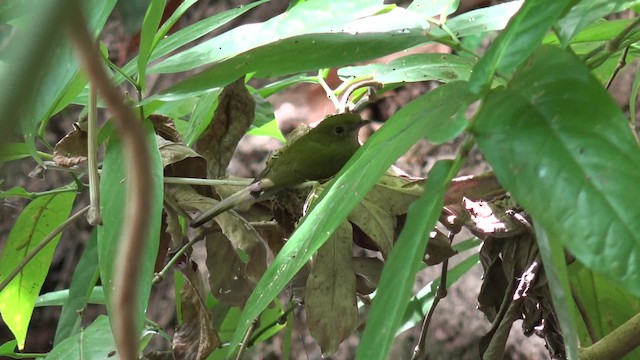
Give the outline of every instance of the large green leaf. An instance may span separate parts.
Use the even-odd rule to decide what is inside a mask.
[[[263,311],[299,270],[333,233],[359,201],[365,196],[391,164],[412,145],[423,137],[430,138],[432,128],[436,126],[444,127],[458,117],[460,107],[466,108],[467,82],[452,82],[418,98],[404,107],[386,122],[384,126],[371,137],[334,179],[331,186],[326,189],[314,209],[306,216],[301,224],[279,253],[258,284],[247,302],[232,341],[231,350],[236,348],[253,320]],[[456,136],[462,129],[456,132],[449,131],[451,138]]]
[[[67,219],[75,198],[75,193],[60,193],[56,194],[40,196],[27,205],[12,228],[0,258],[0,283],[20,264],[30,252],[40,244],[44,238],[52,232]],[[0,293],[0,313],[3,319],[16,338],[20,350],[24,347],[27,330],[37,297],[47,275],[56,246],[62,234],[58,234],[49,244],[44,247]]]
[[[458,38],[504,29],[508,22],[519,9],[524,1],[520,0],[510,1],[511,2],[501,3],[493,6],[482,8],[467,12],[449,19],[445,24]],[[430,30],[429,37],[433,37],[437,38],[442,37],[448,38],[450,36],[447,33],[439,28],[435,27]]]
[[[351,12],[348,18],[327,20],[328,13],[305,12],[289,13],[283,18],[278,17],[261,24],[253,24],[242,26],[215,38],[208,42],[172,57],[150,69],[150,72],[168,72],[183,71],[208,63],[215,62],[212,66],[205,70],[164,91],[165,94],[178,94],[191,93],[225,85],[248,73],[255,72],[257,77],[277,76],[331,67],[341,66],[378,57],[414,46],[426,41],[425,34],[429,27],[427,21],[401,7],[382,13],[375,12],[381,7],[377,7],[366,12],[360,10]]]
[[[449,82],[459,80],[467,81],[475,64],[475,60],[471,58],[464,58],[456,55],[431,53],[429,54],[415,54],[395,59],[386,64],[372,64],[343,68],[338,71],[338,75],[342,77],[353,77],[372,76],[374,80],[384,84],[425,81],[434,80],[442,82]]]
[[[118,359],[116,351],[116,347],[109,322],[109,318],[102,315],[96,318],[87,328],[61,342],[51,350],[51,351],[44,360],[88,359]]]
[[[97,230],[94,229],[92,233],[86,248],[75,269],[72,278],[68,296],[64,303],[58,323],[54,340],[54,346],[63,340],[79,332],[80,328],[81,317],[80,313],[86,306],[93,291],[99,277],[97,243]]]
[[[107,147],[100,181],[101,213],[104,224],[98,228],[98,253],[101,280],[107,301],[107,308],[111,313],[111,302],[114,283],[114,266],[117,262],[118,249],[122,232],[122,226],[125,222],[124,216],[126,212],[125,206],[128,198],[128,181],[122,144],[114,133],[110,139]],[[141,272],[138,281],[138,290],[137,318],[132,320],[137,322],[141,329],[152,284],[153,271],[156,259],[159,239],[163,193],[162,176],[163,172],[161,159],[152,126],[149,121],[145,120],[147,132],[146,137],[151,154],[153,183],[147,185],[152,187],[153,206],[148,210],[151,220],[147,239],[137,239],[145,242],[145,250],[142,258],[138,259],[141,263]]]
[[[546,32],[554,23],[570,0],[539,0],[525,2],[520,10],[510,21],[505,30],[501,33],[475,67],[471,76],[470,85],[472,92],[479,93],[488,88],[495,73],[499,72],[503,75],[509,75],[538,47]]]
[[[582,30],[604,16],[610,14],[622,11],[629,8],[640,1],[636,0],[582,0],[577,3],[565,16],[558,21],[558,34],[564,46],[568,45],[572,38]]]
[[[580,301],[586,310],[597,337],[602,338],[640,312],[640,299],[607,279],[591,271],[578,262],[569,265],[569,273],[570,279],[575,288]],[[578,318],[578,327],[581,343],[584,347],[592,342],[587,332],[583,321]],[[637,349],[627,357],[633,359],[640,358],[640,349]]]
[[[15,61],[13,71],[3,73],[2,89],[3,99],[5,88],[15,92],[15,84],[25,83],[30,85],[34,92],[32,97],[26,92],[22,93],[20,101],[28,101],[28,106],[16,106],[15,100],[11,105],[20,109],[16,115],[27,131],[33,130],[37,124],[48,119],[56,108],[60,107],[59,99],[71,99],[65,96],[69,86],[79,70],[79,65],[68,40],[62,37],[49,39],[48,43],[36,49],[30,54],[15,53],[16,57],[11,57],[11,60]],[[83,2],[87,21],[92,33],[98,34],[104,25],[117,0],[88,0]],[[16,49],[29,49],[25,41],[36,42],[23,38],[29,35],[33,31],[40,31],[55,34],[61,34],[60,23],[50,24],[50,28],[40,29],[41,20],[34,18],[31,13],[27,13],[27,17],[21,21],[19,35],[12,39],[13,44],[7,45]],[[42,53],[46,46],[53,46],[55,50],[50,54]],[[33,77],[29,80],[14,78],[21,75],[23,67],[26,72],[22,75]],[[63,2],[59,1],[52,6],[63,7]],[[37,62],[37,67],[29,65],[32,60]],[[39,33],[38,38],[46,39],[45,35]],[[16,121],[16,116],[10,116],[11,121]],[[25,57],[17,60],[17,56]],[[47,15],[51,15],[50,9]],[[42,68],[41,72],[36,69]]]
[[[640,182],[640,149],[624,115],[604,89],[576,57],[556,48],[544,46],[536,52],[525,69],[517,75],[507,89],[490,93],[476,118],[474,131],[480,148],[494,169],[501,183],[547,232],[551,241],[561,241],[587,267],[619,282],[636,295],[640,294],[640,213],[640,192],[637,187]]]
[[[429,238],[429,234],[434,228],[441,213],[444,200],[444,194],[449,184],[459,169],[461,162],[459,157],[457,161],[445,160],[437,162],[429,174],[425,187],[423,195],[412,204],[407,215],[407,220],[401,233],[384,267],[379,284],[359,347],[356,359],[387,359],[389,349],[398,329],[412,294],[412,290],[416,275],[421,265]]]

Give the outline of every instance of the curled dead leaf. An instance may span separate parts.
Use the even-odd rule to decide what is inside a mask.
[[[87,158],[87,148],[88,144],[87,133],[81,129],[81,126],[77,123],[73,123],[74,130],[62,138],[54,147],[54,152],[53,161],[57,164],[64,167],[72,167],[86,160]]]
[[[178,326],[173,338],[173,353],[176,359],[206,359],[216,348],[220,347],[221,343],[218,335],[213,326],[213,317],[206,305],[206,295],[203,282],[200,274],[195,263],[189,261],[183,271],[186,280],[183,288],[180,292],[181,302],[181,312],[182,324]]]

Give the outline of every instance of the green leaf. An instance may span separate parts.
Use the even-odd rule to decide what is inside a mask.
[[[634,294],[640,295],[640,224],[637,220],[640,216],[640,192],[636,191],[640,179],[640,149],[624,115],[599,83],[576,57],[556,48],[545,46],[535,52],[526,69],[516,75],[508,89],[492,92],[476,117],[474,131],[480,149],[493,168],[500,182],[545,230],[552,241],[560,240],[587,267],[617,281]]]
[[[640,312],[640,298],[634,296],[627,291],[588,269],[576,261],[568,267],[570,279],[579,299],[592,323],[597,338],[601,339]],[[578,322],[580,337],[580,343],[584,347],[593,342],[588,334],[583,321],[578,318]],[[640,348],[636,350],[627,357],[637,359],[640,355]]]
[[[440,215],[444,200],[444,194],[449,184],[459,169],[461,162],[445,160],[437,162],[429,174],[425,187],[423,195],[410,206],[405,225],[384,267],[364,332],[360,341],[356,359],[386,359],[391,345],[409,302],[416,274],[420,268],[429,237],[429,233],[433,230]]]
[[[27,131],[31,131],[39,123],[47,120],[53,113],[55,109],[66,106],[59,100],[63,99],[70,100],[66,95],[72,81],[78,72],[79,66],[68,39],[43,36],[43,33],[62,34],[59,23],[47,25],[45,21],[31,17],[22,22],[26,28],[18,30],[19,35],[12,39],[13,44],[7,46],[28,51],[29,47],[23,44],[36,44],[38,43],[25,38],[33,32],[41,32],[36,35],[39,39],[49,39],[46,45],[54,48],[49,55],[45,50],[46,46],[39,46],[30,54],[15,54],[23,57],[13,56],[9,57],[16,71],[6,72],[2,77],[1,98],[11,102],[11,108],[20,109],[16,116],[2,114],[1,118],[6,118],[22,124]],[[87,22],[92,33],[96,34],[101,30],[113,8],[117,0],[88,0],[83,3]],[[29,106],[22,106],[19,101],[12,101],[9,96],[4,96],[4,91],[14,91],[21,97],[20,101],[27,101]],[[33,90],[20,91],[14,84],[31,84]],[[45,12],[45,16],[49,16],[57,10],[42,8]],[[50,2],[52,6],[65,7],[59,2]],[[37,67],[29,65],[32,60],[37,62]],[[16,78],[16,76],[29,76],[30,78]],[[51,27],[41,28],[41,24]],[[32,16],[32,12],[28,12],[28,16]]]
[[[508,22],[519,9],[524,1],[520,0],[516,0],[467,12],[449,19],[445,24],[456,36],[460,38],[504,29]],[[434,26],[430,31],[429,38],[450,37],[446,32]]]
[[[589,42],[606,41],[610,40],[621,33],[624,29],[633,22],[633,19],[618,19],[616,20],[604,20],[596,21],[582,30],[576,35],[572,37],[570,43],[572,44]],[[543,40],[543,44],[548,44],[559,45],[560,41],[555,33],[548,33]]]
[[[635,0],[583,0],[578,2],[565,16],[558,21],[558,33],[563,46],[567,46],[573,37],[585,28],[604,16],[625,10],[629,8],[640,1]]]
[[[49,292],[38,296],[35,306],[37,307],[58,306],[64,306],[66,301],[71,297],[69,288],[64,290],[61,290]],[[106,303],[102,286],[94,286],[89,292],[89,294],[86,300],[86,303],[91,304],[105,305]]]
[[[147,63],[154,46],[155,35],[161,20],[165,6],[165,0],[152,0],[145,15],[142,26],[140,36],[140,41],[139,52],[137,60],[138,68],[138,83],[143,92],[146,84],[146,74]]]
[[[98,227],[98,254],[101,280],[107,301],[107,310],[111,313],[111,301],[114,283],[114,266],[117,262],[118,252],[125,212],[125,205],[128,198],[128,178],[125,165],[122,144],[115,134],[112,135],[107,146],[100,183],[101,199],[101,212],[103,220],[103,226]],[[151,220],[147,239],[138,239],[145,242],[145,249],[142,253],[145,257],[138,259],[141,263],[141,272],[138,280],[137,309],[137,318],[133,319],[141,330],[143,322],[151,288],[154,267],[156,259],[159,239],[163,192],[162,177],[163,172],[161,160],[153,129],[149,121],[145,119],[146,139],[152,159],[152,169],[153,183],[148,185],[153,188],[153,207],[148,210]]]
[[[255,73],[255,77],[271,77],[312,70],[341,66],[378,57],[414,46],[426,41],[425,33],[428,29],[428,22],[401,8],[395,8],[393,11],[356,18],[346,23],[331,22],[314,26],[313,17],[297,18],[293,16],[286,16],[282,22],[279,16],[265,23],[242,26],[168,59],[150,70],[156,72],[171,72],[182,71],[209,63],[214,62],[211,67],[163,91],[162,94],[180,94],[197,92],[206,89],[223,86],[248,73]],[[323,19],[327,17],[327,13],[307,15]],[[350,16],[362,15],[361,10]]]
[[[460,0],[413,0],[407,9],[426,17],[431,17],[439,15],[443,15],[446,16],[451,14],[457,10],[459,5]]]
[[[202,95],[197,103],[190,119],[187,131],[184,137],[185,144],[192,147],[196,140],[209,125],[213,119],[213,117],[218,105],[218,97],[223,90],[219,88],[215,91]]]
[[[30,146],[26,143],[5,143],[0,146],[0,163],[6,162],[23,158],[31,156]]]
[[[68,216],[75,198],[75,193],[60,193],[51,195],[42,196],[29,203],[22,212],[9,234],[0,259],[0,281],[4,280],[43,239],[65,221]],[[48,245],[44,247],[0,293],[0,311],[2,318],[14,335],[18,343],[19,350],[24,347],[27,330],[38,294],[43,284],[51,263],[54,251],[61,235],[59,233]]]
[[[442,278],[438,277],[425,286],[409,301],[402,320],[396,333],[396,336],[405,331],[414,327],[421,322],[428,313],[432,305],[436,295],[438,286],[439,286]],[[446,287],[448,288],[456,282],[474,266],[479,263],[479,254],[476,252],[447,271],[447,282]]]
[[[13,354],[15,354],[15,349],[17,345],[17,341],[16,340],[12,340],[0,345],[0,356],[7,356],[12,357]]]
[[[61,342],[51,350],[45,360],[87,359],[112,359],[116,353],[116,348],[108,318],[108,316],[100,315],[85,329]]]
[[[365,76],[372,76],[375,81],[386,84],[435,80],[445,83],[458,80],[468,80],[472,69],[475,64],[475,60],[471,58],[464,58],[459,56],[448,54],[432,54],[415,54],[395,59],[386,64],[372,64],[343,68],[338,70],[338,75],[342,77],[349,77],[353,78]]]
[[[562,10],[566,7],[568,0],[540,0],[525,2],[520,10],[511,20],[506,28],[493,43],[475,67],[470,80],[470,88],[473,93],[480,94],[484,89],[488,88],[496,71],[504,75],[509,75],[528,58],[531,53],[538,47],[546,32],[561,14]]]
[[[154,61],[187,44],[226,24],[234,19],[259,5],[260,5],[270,0],[260,0],[253,3],[228,10],[199,21],[184,28],[164,38],[160,39],[157,45],[151,55],[148,61]],[[129,63],[122,68],[123,72],[130,76],[134,74],[137,68],[137,57],[134,57]],[[112,79],[119,85],[125,78],[121,75],[116,73]]]
[[[56,330],[54,341],[54,346],[63,340],[79,332],[81,318],[80,311],[86,307],[94,290],[99,276],[97,244],[97,230],[93,230],[87,246],[74,271],[71,282],[70,288],[62,309]]]
[[[324,190],[319,200],[278,254],[259,282],[248,300],[231,343],[231,352],[235,351],[235,347],[239,344],[254,318],[262,312],[299,270],[333,233],[355,206],[375,184],[382,175],[407,149],[424,136],[428,139],[434,126],[441,126],[455,117],[462,105],[461,94],[465,94],[467,84],[463,82],[453,82],[442,86],[412,101],[391,117],[380,130],[375,133],[371,137],[332,181],[332,185]]]
[[[569,309],[572,309],[571,289],[568,274],[564,249],[560,238],[549,238],[543,226],[534,221],[536,239],[544,267],[545,273],[548,281],[556,316],[562,332],[568,359],[573,360],[578,360],[577,339],[578,338],[574,313]]]

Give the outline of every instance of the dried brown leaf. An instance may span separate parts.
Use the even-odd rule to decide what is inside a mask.
[[[214,232],[207,236],[206,241],[207,256],[206,261],[206,265],[209,272],[209,282],[212,294],[217,299],[226,304],[233,306],[243,307],[255,286],[248,278],[245,271],[246,264],[244,264],[229,241],[222,233]]]
[[[208,160],[207,167],[207,174],[209,178],[219,178],[225,175],[227,168],[238,142],[242,138],[253,122],[255,114],[255,102],[244,83],[244,76],[224,88],[218,99],[219,103],[210,126],[206,129],[196,143],[196,150]]]
[[[206,163],[205,159],[190,148],[183,144],[174,142],[167,140],[156,134],[156,138],[165,171],[165,175],[170,176],[186,177],[201,178],[205,178],[205,169]]]
[[[180,293],[182,308],[181,306],[182,323],[176,330],[173,340],[173,352],[176,359],[206,359],[216,348],[220,347],[221,343],[218,334],[213,328],[213,317],[207,307],[205,302],[206,296],[202,279],[195,263],[189,262],[183,272],[186,279],[185,284]]]
[[[427,245],[425,257],[425,263],[430,266],[438,264],[445,260],[457,254],[457,253],[451,246],[451,241],[446,235],[439,231],[440,230],[435,229],[430,235],[430,239]]]
[[[495,176],[492,172],[470,176],[464,176],[453,179],[445,195],[445,205],[454,204],[458,204],[462,202],[463,197],[474,200],[486,200],[503,194],[506,192],[498,182]]]
[[[356,276],[356,288],[358,293],[364,295],[368,295],[377,289],[384,263],[379,258],[358,257],[354,257],[352,260],[352,269]]]
[[[246,263],[243,268],[244,273],[255,285],[266,269],[267,257],[268,255],[266,242],[262,239],[259,233],[244,219],[231,212],[226,212],[216,217],[215,221],[219,226],[223,234],[237,251],[244,253],[247,257]],[[176,186],[171,189],[171,195],[176,201],[181,208],[187,211],[202,211],[216,204],[216,200],[201,195],[195,192],[191,187],[185,186]]]
[[[358,326],[358,317],[355,293],[356,289],[356,278],[351,265],[352,261],[352,228],[346,221],[338,229],[317,252],[312,261],[311,271],[307,281],[305,299],[307,319],[307,325],[311,334],[318,343],[325,357],[332,354],[337,350],[340,343],[350,335]]]
[[[86,160],[87,158],[87,145],[88,147],[87,133],[81,129],[80,125],[76,123],[73,124],[74,130],[61,139],[55,146],[53,160],[58,165],[66,167],[71,167]]]
[[[172,119],[168,117],[161,115],[155,114],[149,115],[149,120],[151,121],[154,128],[155,133],[165,139],[171,142],[178,143],[182,143],[182,138],[179,132],[176,130],[175,125]]]
[[[357,226],[375,245],[383,255],[386,258],[391,251],[395,239],[396,217],[388,211],[387,207],[371,201],[366,196],[354,209],[347,218],[347,220]]]

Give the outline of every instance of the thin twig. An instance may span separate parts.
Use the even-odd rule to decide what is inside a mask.
[[[116,262],[111,316],[114,336],[120,358],[124,360],[133,360],[138,358],[138,337],[136,319],[137,318],[138,288],[141,263],[140,258],[145,246],[150,222],[149,210],[152,206],[152,193],[151,158],[147,144],[144,128],[130,108],[126,106],[123,96],[116,86],[112,84],[104,69],[100,54],[92,35],[88,30],[80,2],[76,1],[68,9],[70,21],[67,22],[67,33],[78,54],[82,66],[92,85],[96,87],[112,114],[118,132],[123,142],[125,160],[128,165],[129,179],[128,194],[119,251]]]
[[[197,178],[175,177],[164,177],[164,184],[175,184],[198,185],[210,186],[221,185],[230,185],[247,186],[251,184],[252,179],[207,179]]]
[[[98,149],[97,132],[97,91],[95,86],[90,86],[90,93],[88,107],[87,134],[88,140],[87,159],[87,163],[89,179],[90,205],[90,209],[87,215],[87,219],[90,224],[94,226],[103,224],[100,212],[100,202],[99,181],[98,162],[97,155]]]
[[[247,331],[238,351],[238,353],[236,357],[236,360],[241,360],[247,347],[248,347],[249,340],[257,327],[259,319],[255,318],[248,330]]]
[[[574,285],[570,283],[571,292],[573,299],[580,314],[583,320],[588,333],[592,342],[595,343],[599,341],[599,337],[596,332],[592,322],[588,314],[588,312],[577,291]]]
[[[50,233],[35,247],[31,251],[12,271],[0,284],[0,292],[5,289],[8,284],[16,277],[33,258],[57,236],[72,224],[85,213],[89,210],[90,206],[87,206],[70,217]]]
[[[442,268],[440,280],[433,303],[428,313],[423,322],[420,336],[419,341],[414,350],[413,357],[410,359],[415,360],[420,359],[424,357],[424,352],[426,349],[425,345],[429,326],[436,307],[441,300],[447,296],[447,284],[446,286],[448,267],[448,258],[442,262]]]
[[[155,284],[160,283],[163,279],[165,274],[180,258],[185,252],[192,248],[195,243],[203,239],[209,233],[204,231],[200,231],[196,236],[176,252],[163,268],[160,272],[155,273],[152,281],[154,285]]]
[[[629,46],[626,46],[618,62],[616,67],[607,82],[605,86],[606,89],[609,89],[613,81],[621,69],[625,67],[626,65],[626,58],[629,50]]]
[[[265,326],[260,329],[260,331],[256,332],[252,336],[248,344],[249,347],[253,346],[256,341],[265,333],[269,330],[278,325],[286,324],[288,315],[298,307],[300,303],[294,303],[288,307],[277,319]]]
[[[339,105],[340,103],[334,92],[329,86],[326,82],[323,75],[323,69],[320,69],[317,76],[317,80],[318,82],[325,91],[327,95],[327,96],[331,101],[336,109],[339,109]]]

